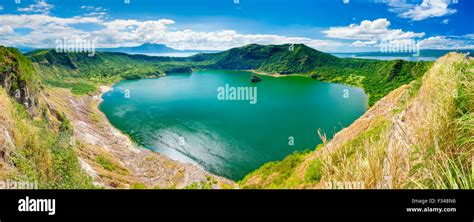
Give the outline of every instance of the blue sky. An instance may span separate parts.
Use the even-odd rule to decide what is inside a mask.
[[[472,13],[474,1],[470,0],[278,0],[130,0],[130,4],[123,0],[43,0],[22,0],[18,3],[13,0],[0,0],[0,44],[9,46],[54,47],[58,39],[74,39],[91,40],[99,47],[131,46],[146,43],[162,43],[175,48],[184,49],[222,50],[251,43],[269,44],[302,43],[323,51],[376,51],[380,48],[379,44],[385,41],[415,41],[425,48],[453,49],[458,48],[474,48],[474,21]]]

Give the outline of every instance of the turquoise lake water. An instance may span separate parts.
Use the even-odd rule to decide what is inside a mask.
[[[239,181],[247,174],[270,161],[281,160],[290,153],[307,149],[314,149],[320,142],[317,132],[319,128],[330,137],[339,130],[349,125],[367,110],[367,97],[362,89],[343,85],[321,82],[306,77],[294,76],[278,78],[260,75],[262,81],[258,83],[250,83],[251,72],[211,70],[196,72],[189,74],[171,74],[165,77],[155,79],[125,80],[114,85],[113,90],[104,94],[100,107],[113,125],[127,134],[142,146],[157,151],[177,160],[196,164],[215,174]],[[232,89],[242,93],[257,91],[253,100],[233,100]],[[240,92],[237,87],[242,87]]]

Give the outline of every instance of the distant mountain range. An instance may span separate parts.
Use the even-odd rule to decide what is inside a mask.
[[[158,44],[147,43],[137,46],[126,47],[106,48],[97,48],[96,51],[105,52],[118,52],[132,54],[140,54],[163,53],[210,53],[219,52],[219,50],[180,50],[169,47],[164,44]],[[23,53],[27,53],[35,50],[44,49],[46,48],[36,48],[25,46],[18,46],[18,50]]]
[[[144,44],[137,46],[126,47],[106,48],[99,48],[95,51],[106,52],[118,52],[132,54],[148,54],[171,53],[211,53],[222,52],[218,50],[180,50],[166,46],[165,44],[144,43]],[[360,57],[406,57],[413,56],[414,53],[390,53],[375,51],[373,52],[346,52],[330,53],[333,55],[345,55]],[[438,58],[443,56],[448,53],[453,51],[464,54],[469,51],[473,56],[474,50],[470,49],[456,49],[449,50],[427,49],[423,49],[418,56],[421,57],[433,57]],[[35,48],[24,46],[22,47],[16,47],[23,53],[27,53],[41,48]]]
[[[193,52],[200,53],[198,52],[205,53],[217,52],[218,51],[208,50],[180,50],[169,47],[163,44],[158,44],[146,43],[138,46],[128,47],[106,48],[101,48],[97,49],[97,51],[108,52],[119,52],[133,54],[139,54],[160,53],[186,53]]]

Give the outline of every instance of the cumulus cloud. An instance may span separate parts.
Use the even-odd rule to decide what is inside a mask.
[[[50,10],[55,7],[54,6],[54,5],[46,3],[45,1],[38,1],[34,4],[29,5],[26,7],[22,8],[20,7],[16,9],[20,12],[32,13],[36,13],[49,14]]]
[[[275,35],[255,34],[241,34],[233,30],[224,30],[209,32],[197,32],[190,30],[184,30],[182,31],[164,32],[160,35],[153,36],[147,41],[158,43],[163,42],[173,47],[184,48],[207,49],[211,50],[212,49],[222,50],[254,43],[263,44],[271,44],[300,43],[305,44],[311,47],[319,49],[338,47],[343,44],[335,41],[313,39],[298,37],[291,37]]]
[[[177,30],[171,27],[176,22],[170,19],[150,20],[143,21],[130,19],[125,19],[105,20],[99,17],[78,16],[70,18],[62,18],[44,14],[29,15],[0,15],[0,19],[10,27],[0,27],[0,44],[7,45],[26,45],[36,47],[54,47],[55,40],[65,38],[85,38],[95,40],[98,47],[107,47],[130,46],[146,43],[158,43],[165,44],[171,47],[181,49],[223,50],[252,43],[269,44],[302,43],[318,49],[329,50],[344,44],[337,41],[275,35],[255,34],[242,34],[234,30],[223,30],[204,32],[193,31],[189,29],[181,30]],[[98,27],[92,31],[83,30],[76,27],[77,24],[87,24],[85,23],[94,25]],[[33,30],[30,33],[21,35],[12,31],[18,28],[25,28]]]
[[[105,18],[107,15],[107,9],[101,7],[91,6],[83,5],[85,6],[81,6],[80,8],[87,12],[84,16],[91,17]]]
[[[466,38],[473,39],[474,41],[474,34],[466,34],[462,36]]]
[[[91,6],[83,5],[85,6],[81,6],[80,8],[85,10],[94,11],[105,11],[107,10],[101,7]]]
[[[7,25],[3,25],[1,26],[0,27],[0,33],[2,33],[9,34],[14,32],[14,31],[11,26]]]
[[[99,42],[110,47],[132,43],[162,43],[174,48],[183,49],[218,50],[223,50],[252,43],[267,44],[302,43],[315,48],[327,48],[340,46],[342,44],[335,41],[314,39],[297,37],[290,37],[275,35],[253,34],[241,34],[234,30],[223,30],[204,32],[193,31],[189,29],[181,30],[170,30],[168,26],[176,23],[172,20],[163,19],[156,21],[117,20],[104,23],[106,29],[93,33],[103,40]]]
[[[456,13],[457,10],[449,8],[451,1],[449,0],[424,0],[419,4],[408,3],[406,0],[389,0],[387,2],[390,8],[389,11],[397,13],[399,17],[411,19],[415,21],[418,21],[433,17],[438,17],[450,15]]]
[[[7,27],[3,26],[0,30],[0,44],[3,45],[14,46],[19,45],[37,47],[52,47],[56,39],[73,36],[80,36],[85,37],[87,33],[72,27],[73,25],[91,23],[100,24],[101,20],[96,18],[86,17],[61,18],[43,14],[24,14],[22,15],[0,15],[0,20],[2,20],[2,24],[8,24]],[[31,31],[27,34],[20,34],[13,31],[14,29],[27,29]]]
[[[348,40],[353,40],[353,42],[345,46],[360,48],[375,48],[387,43],[397,45],[403,45],[416,44],[425,49],[457,49],[474,48],[474,34],[467,34],[463,36],[433,36],[428,38],[422,39],[425,35],[424,31],[420,33],[409,31],[404,31],[400,29],[389,29],[390,23],[387,19],[383,18],[372,21],[365,20],[358,24],[352,24],[348,26],[340,27],[332,27],[327,30],[323,31],[327,37]]]
[[[38,14],[28,15],[25,14],[21,15],[0,15],[0,20],[1,18],[3,24],[7,24],[15,28],[27,28],[34,29],[40,31],[46,31],[52,27],[68,27],[71,25],[83,23],[100,23],[101,21],[100,19],[92,17],[81,17],[63,18],[42,14]]]
[[[424,36],[425,32],[417,33],[410,31],[406,32],[400,29],[389,29],[390,23],[386,18],[381,18],[373,21],[366,20],[362,21],[359,25],[355,24],[350,25],[345,27],[332,27],[328,30],[323,31],[327,37],[333,38],[355,40],[367,40],[371,41],[378,40],[387,40],[406,39],[419,38]]]
[[[354,42],[351,45],[355,47],[370,47],[376,45],[378,42],[374,40],[368,41],[362,41],[358,40]]]
[[[365,20],[360,23],[342,27],[332,27],[322,32],[327,36],[337,40],[264,34],[242,34],[235,30],[196,31],[191,29],[178,30],[174,26],[176,21],[168,19],[150,20],[122,19],[114,19],[88,14],[98,12],[105,12],[106,9],[83,5],[82,9],[87,13],[82,15],[65,18],[57,17],[46,13],[13,15],[9,14],[0,15],[0,45],[17,46],[28,46],[40,48],[54,48],[56,40],[78,38],[85,40],[94,40],[97,47],[104,48],[124,46],[133,46],[145,43],[156,43],[165,44],[171,47],[179,49],[223,50],[253,43],[268,44],[302,43],[314,48],[325,51],[340,51],[340,47],[349,48],[377,47],[382,41],[401,41],[423,37],[426,33],[419,33],[397,29],[390,29],[390,22],[383,18],[372,21]],[[461,37],[435,36],[421,41],[425,48],[473,48],[474,34],[469,34]],[[19,33],[14,31],[18,29],[29,29],[27,33]],[[80,27],[93,27],[93,29],[80,28]],[[347,43],[350,39],[353,43]]]
[[[470,38],[469,34],[466,36],[435,36],[427,38],[419,42],[420,47],[426,49],[474,49],[474,38]]]

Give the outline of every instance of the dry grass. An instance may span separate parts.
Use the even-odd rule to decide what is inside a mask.
[[[388,129],[388,122],[386,119],[379,117],[372,124],[368,129],[357,135],[354,139],[347,141],[336,149],[331,152],[321,152],[318,158],[322,163],[322,176],[320,181],[314,181],[319,183],[336,182],[348,183],[359,182],[363,182],[365,188],[376,188],[381,180],[382,179],[383,163],[385,153],[385,149],[387,141],[384,137]],[[322,186],[320,184],[316,186]]]
[[[473,183],[474,118],[474,91],[473,60],[467,61],[459,54],[451,53],[439,59],[435,64],[422,78],[395,90],[377,103],[353,124],[335,135],[332,140],[309,155],[305,156],[299,164],[291,169],[292,173],[281,182],[262,175],[272,175],[272,167],[266,166],[264,174],[257,171],[240,183],[245,187],[248,183],[253,185],[249,187],[298,188],[328,188],[328,184],[340,183],[344,184],[362,182],[365,189],[382,188],[412,188],[473,189]],[[284,162],[272,164],[274,169],[280,169]],[[284,174],[284,171],[278,170],[279,174]]]
[[[0,119],[1,132],[0,141],[9,140],[7,149],[11,170],[3,173],[4,177],[20,181],[37,181],[40,188],[87,188],[92,186],[89,179],[80,168],[74,150],[75,146],[72,142],[71,133],[66,130],[59,129],[58,121],[44,105],[46,105],[40,101],[39,107],[43,107],[39,115],[33,117],[26,111],[25,107],[15,102],[1,88],[0,97],[1,108]]]
[[[473,188],[473,181],[471,165],[474,147],[473,101],[474,97],[473,77],[472,68],[474,64],[472,60],[468,62],[463,59],[461,55],[455,54],[450,54],[443,58],[443,63],[438,64],[429,72],[425,76],[418,95],[413,102],[414,106],[408,109],[407,114],[410,126],[414,129],[414,135],[418,145],[411,153],[411,158],[414,165],[407,186],[408,188]]]

